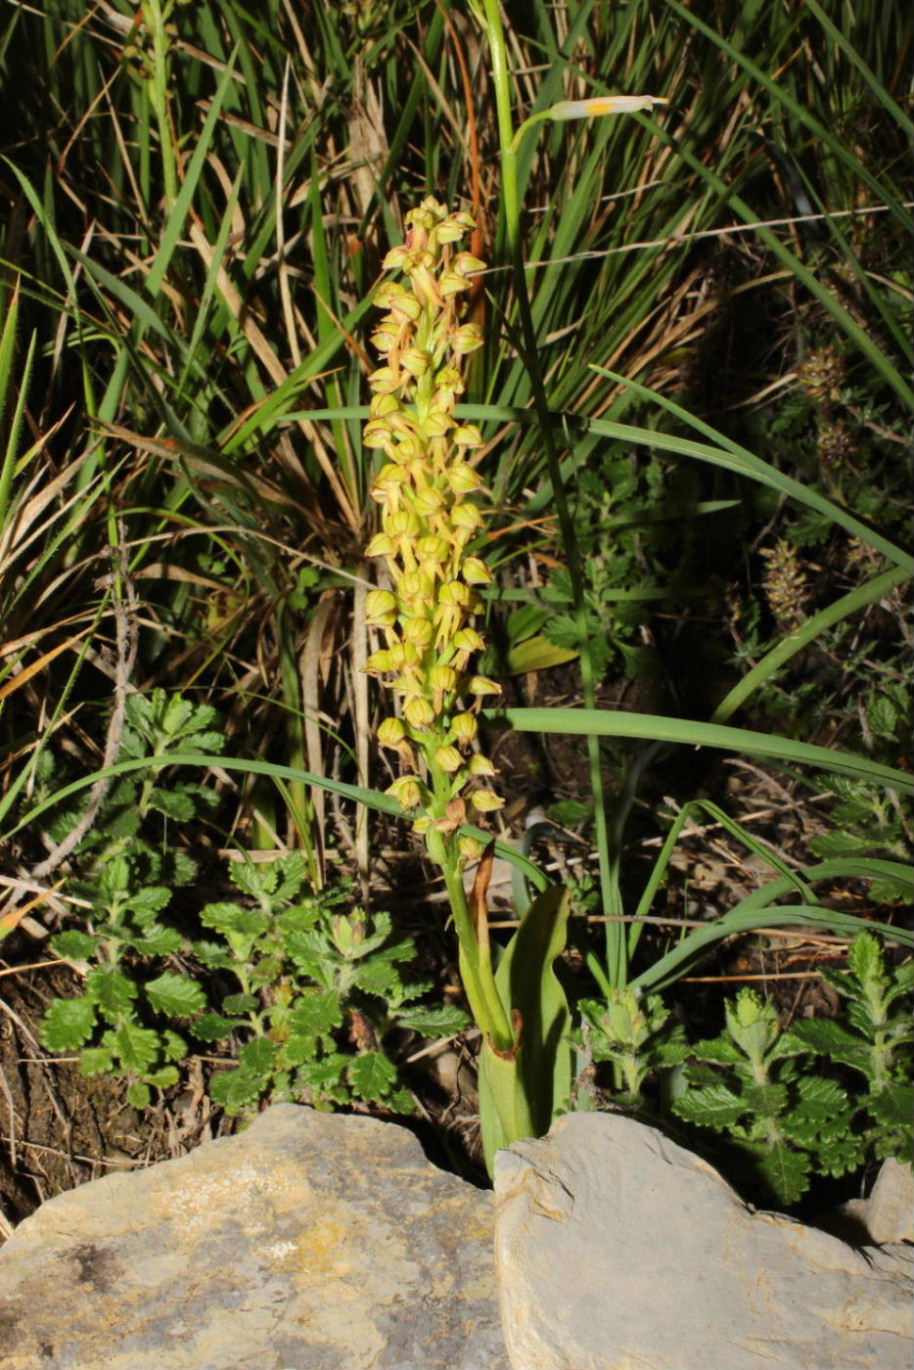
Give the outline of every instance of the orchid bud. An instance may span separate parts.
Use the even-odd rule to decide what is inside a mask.
[[[393,716],[384,719],[378,729],[377,736],[381,745],[393,749],[399,749],[405,741],[407,741],[405,728],[401,720]]]
[[[429,728],[435,721],[435,712],[430,702],[423,697],[415,697],[407,702],[404,707],[404,717],[411,727],[421,730]]]
[[[462,745],[466,746],[473,742],[478,735],[478,723],[475,715],[465,712],[455,716],[451,726],[455,740]]]
[[[398,778],[385,792],[395,798],[404,810],[409,810],[420,807],[426,800],[428,793],[418,777],[413,775],[406,775]]]
[[[493,575],[489,568],[481,559],[474,557],[465,557],[462,562],[461,573],[468,584],[475,585],[492,583]]]
[[[448,774],[452,774],[460,770],[464,763],[459,751],[454,747],[449,745],[438,748],[435,753],[435,760],[439,767]]]

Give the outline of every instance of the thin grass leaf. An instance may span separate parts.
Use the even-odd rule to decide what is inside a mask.
[[[753,730],[733,728],[711,723],[608,710],[577,708],[511,708],[503,711],[487,711],[486,715],[494,723],[498,721],[518,731],[601,737],[637,738],[698,747],[704,746],[764,757],[777,766],[809,765],[879,785],[887,785],[904,794],[914,794],[914,779],[906,772],[860,756],[782,737],[773,737]]]
[[[878,551],[909,574],[914,573],[914,558],[867,525],[823,495],[782,472],[717,431],[670,399],[636,382],[627,379],[596,365],[593,369],[627,387],[634,393],[655,402],[679,419],[700,432],[717,440],[720,445],[714,448],[685,438],[598,419],[588,420],[587,425],[590,431],[631,443],[648,446],[690,457],[736,472],[771,488],[824,515],[833,522]]]
[[[871,579],[812,616],[784,636],[727,694],[714,711],[711,723],[725,723],[748,699],[780,670],[786,663],[828,629],[857,613],[862,609],[885,598],[893,588],[907,582],[910,577],[905,568],[891,570]]]

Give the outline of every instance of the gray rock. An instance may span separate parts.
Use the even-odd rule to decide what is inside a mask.
[[[883,1164],[868,1198],[851,1200],[842,1207],[841,1214],[845,1221],[858,1224],[868,1235],[869,1243],[876,1245],[914,1240],[914,1179],[911,1166],[902,1164],[896,1158],[889,1158]]]
[[[711,1167],[652,1128],[618,1114],[578,1113],[559,1119],[546,1139],[518,1143],[496,1157],[496,1259],[505,1338],[513,1370],[836,1370],[910,1370],[912,1352],[912,1249],[901,1245],[856,1250],[830,1234],[781,1216],[749,1209]]]
[[[432,1167],[409,1130],[364,1117],[323,1114],[283,1104],[267,1111],[244,1133],[139,1172],[109,1176],[51,1200],[20,1226],[0,1253],[0,1370],[374,1370],[507,1370],[496,1304],[492,1247],[492,1196]]]

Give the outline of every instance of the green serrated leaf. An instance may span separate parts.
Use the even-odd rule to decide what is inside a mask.
[[[87,933],[75,930],[60,933],[51,938],[50,945],[53,951],[59,956],[67,960],[78,961],[88,960],[94,957],[99,943],[99,938]]]
[[[330,988],[335,977],[334,961],[338,960],[335,951],[328,946],[328,940],[322,932],[315,930],[288,933],[284,940],[286,954],[301,974],[309,977],[325,987]]]
[[[817,1077],[804,1077],[798,1083],[799,1103],[779,1121],[782,1129],[792,1143],[812,1152],[821,1152],[825,1157],[830,1155],[837,1141],[851,1133],[857,1108],[835,1082]]]
[[[694,1055],[701,1060],[720,1065],[727,1066],[742,1065],[746,1062],[744,1055],[730,1037],[725,1036],[714,1039],[704,1039],[694,1044],[693,1049]]]
[[[188,1046],[186,1040],[178,1033],[169,1028],[163,1031],[161,1035],[163,1053],[168,1060],[178,1062],[183,1061],[188,1055]]]
[[[171,1017],[188,1017],[203,1010],[206,1004],[206,997],[200,985],[190,978],[171,971],[167,971],[145,985],[145,994],[153,1008]]]
[[[239,1063],[247,1071],[267,1078],[273,1071],[277,1049],[275,1044],[263,1037],[258,1037],[253,1039],[240,1048],[238,1055]]]
[[[367,1101],[375,1101],[383,1099],[389,1092],[396,1080],[397,1072],[393,1063],[382,1053],[368,1051],[350,1060],[347,1075],[354,1096]]]
[[[900,719],[900,712],[894,701],[887,695],[874,695],[871,700],[867,712],[869,724],[871,731],[878,736],[889,739],[894,739],[896,729]]]
[[[224,1013],[234,1015],[241,1015],[257,1010],[260,1001],[253,995],[248,993],[237,993],[225,996],[220,1007]]]
[[[175,1065],[169,1065],[147,1074],[145,1082],[155,1088],[162,1090],[174,1087],[180,1081],[180,1073]]]
[[[870,897],[875,904],[893,904],[907,899],[910,892],[908,882],[900,877],[888,876],[873,880],[870,885]]]
[[[886,1004],[890,1003],[900,996],[909,996],[914,990],[914,960],[909,960],[895,969],[892,974],[892,981],[891,986],[886,995]]]
[[[891,1083],[879,1091],[868,1096],[866,1100],[867,1111],[883,1128],[910,1130],[912,1116],[914,1116],[914,1085],[909,1081]]]
[[[171,890],[161,886],[150,886],[131,892],[127,905],[132,913],[141,921],[145,919],[152,918],[168,905],[171,899]]]
[[[837,830],[814,837],[810,843],[810,850],[823,860],[861,855],[873,851],[874,847],[879,845],[870,838],[849,832]]]
[[[427,1038],[444,1038],[454,1036],[464,1031],[469,1025],[469,1015],[456,1005],[445,1005],[441,1007],[413,1006],[400,1008],[396,1015],[397,1024],[412,1029]]]
[[[143,936],[130,938],[130,945],[144,957],[158,957],[172,955],[180,951],[184,943],[181,933],[174,929],[158,924],[153,924],[145,931]]]
[[[340,994],[334,990],[316,990],[302,995],[295,1000],[295,1005],[289,1017],[290,1028],[296,1036],[311,1038],[328,1034],[342,1025],[343,1015]]]
[[[872,1069],[872,1053],[865,1041],[834,1020],[818,1018],[798,1021],[791,1028],[791,1035],[797,1038],[813,1052],[850,1066],[868,1076]]]
[[[387,958],[377,956],[365,960],[359,963],[355,972],[354,983],[367,994],[374,995],[384,1000],[399,999],[404,989],[401,969]]]
[[[880,987],[886,979],[882,950],[875,937],[868,933],[860,933],[854,939],[851,945],[848,960],[851,971],[865,991],[870,982]]]
[[[809,1187],[812,1164],[810,1158],[802,1152],[792,1150],[787,1145],[779,1145],[766,1150],[754,1150],[753,1154],[759,1174],[779,1203],[787,1206],[798,1202]]]
[[[248,937],[255,937],[268,930],[270,921],[267,915],[260,910],[245,908],[239,904],[222,902],[209,904],[200,912],[200,919],[203,924],[227,935],[236,932]]]
[[[238,1021],[223,1016],[217,1013],[207,1013],[193,1022],[193,1033],[200,1040],[206,1042],[221,1041],[231,1035],[238,1025]]]
[[[189,823],[196,817],[196,807],[190,794],[185,791],[171,791],[163,789],[156,789],[150,801],[150,807],[175,822],[181,824]]]
[[[169,853],[170,861],[170,882],[175,888],[192,883],[197,875],[197,866],[193,859],[183,849],[174,849]]]
[[[210,1087],[210,1093],[214,1102],[225,1108],[227,1114],[234,1116],[241,1113],[258,1102],[264,1090],[264,1082],[259,1074],[239,1068],[214,1077]]]
[[[206,966],[217,969],[232,969],[237,963],[231,956],[223,944],[204,940],[194,942],[192,947],[194,955]]]
[[[114,1072],[114,1061],[111,1051],[104,1046],[84,1048],[80,1054],[80,1072],[88,1077]]]
[[[144,1075],[155,1062],[160,1052],[160,1039],[156,1032],[129,1021],[121,1023],[104,1034],[103,1045],[107,1046],[119,1057],[124,1069]]]
[[[720,1081],[700,1088],[690,1088],[684,1096],[673,1103],[673,1111],[685,1121],[722,1131],[733,1127],[746,1110],[742,1099]]]
[[[103,867],[99,877],[99,890],[103,899],[108,902],[118,902],[118,896],[129,894],[132,882],[132,875],[130,865],[126,858],[122,856],[117,856],[107,861]]]
[[[749,1084],[742,1095],[745,1108],[759,1119],[775,1119],[785,1110],[788,1100],[787,1088],[781,1083]]]
[[[127,1090],[127,1098],[129,1103],[135,1108],[139,1110],[143,1110],[149,1107],[151,1102],[151,1091],[148,1085],[141,1081],[135,1081],[130,1084]]]
[[[837,1178],[857,1171],[867,1159],[869,1149],[866,1137],[848,1132],[830,1138],[817,1152],[816,1170],[822,1173]]]
[[[352,1058],[340,1053],[333,1052],[326,1055],[319,1060],[309,1062],[301,1067],[296,1073],[296,1080],[299,1085],[307,1087],[320,1097],[333,1099],[339,1102],[346,1102],[348,1098],[348,1090],[342,1083],[346,1069]]]
[[[297,851],[289,853],[277,864],[277,879],[275,887],[275,900],[284,903],[298,898],[303,888],[309,885],[309,874],[308,861],[304,852]]]
[[[96,1004],[99,1010],[109,1023],[117,1023],[121,1017],[132,1012],[132,1005],[138,994],[138,986],[116,966],[103,965],[94,967],[90,970],[86,978],[86,996]]]
[[[316,900],[309,900],[305,902],[298,902],[277,914],[276,923],[278,929],[283,937],[299,932],[312,930],[320,914],[320,909]]]
[[[320,1055],[320,1044],[317,1038],[296,1035],[289,1038],[279,1049],[277,1063],[285,1070],[291,1070],[304,1065]]]

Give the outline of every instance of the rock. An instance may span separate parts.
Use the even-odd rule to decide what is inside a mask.
[[[910,1370],[912,1348],[912,1249],[901,1245],[857,1250],[824,1231],[747,1207],[712,1167],[650,1127],[616,1113],[577,1113],[556,1121],[547,1139],[519,1142],[496,1157],[496,1260],[505,1340],[513,1370],[778,1370]]]
[[[914,1180],[911,1166],[902,1164],[894,1158],[889,1158],[883,1164],[869,1197],[850,1201],[842,1206],[840,1213],[845,1222],[859,1225],[872,1245],[914,1241]]]
[[[142,1171],[106,1177],[53,1199],[20,1225],[0,1254],[0,1370],[360,1370],[508,1370],[498,1322],[492,1250],[492,1196],[432,1167],[409,1130],[366,1117],[323,1114],[292,1105],[278,1105],[263,1113],[246,1132]]]

